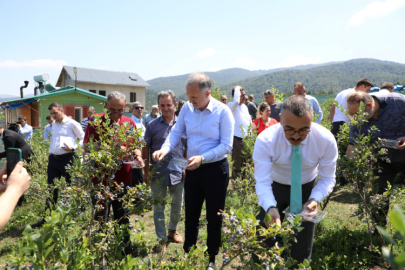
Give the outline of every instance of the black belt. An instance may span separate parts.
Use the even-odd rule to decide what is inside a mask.
[[[217,164],[224,162],[226,159],[225,157],[224,159],[214,162],[210,163],[206,163],[199,166],[199,168],[204,168]]]
[[[70,152],[72,153],[67,153],[59,155],[51,154],[52,155],[56,158],[60,158],[65,157],[65,156],[74,154],[74,152]]]

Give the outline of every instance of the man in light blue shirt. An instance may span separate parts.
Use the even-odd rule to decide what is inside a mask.
[[[208,233],[207,241],[209,260],[208,270],[215,269],[215,257],[218,253],[221,239],[222,216],[217,214],[220,209],[224,209],[227,188],[229,181],[229,165],[226,158],[232,149],[234,133],[234,119],[230,108],[210,95],[211,81],[208,76],[203,73],[192,73],[186,81],[186,92],[189,98],[189,102],[185,103],[181,110],[175,126],[165,141],[161,149],[153,153],[153,160],[158,161],[162,160],[169,151],[175,147],[183,135],[187,135],[187,155],[189,163],[186,169],[186,177],[184,185],[185,197],[185,240],[183,248],[187,253],[197,243],[199,220],[203,203],[206,201],[206,216],[208,223],[207,229]]]
[[[132,114],[131,118],[133,119],[136,124],[137,129],[142,129],[142,138],[144,137],[145,127],[143,123],[142,115],[143,113],[144,108],[140,102],[138,100],[131,105],[131,110]]]
[[[27,124],[27,120],[25,116],[21,115],[18,119],[18,120],[21,124],[18,125],[19,128],[18,132],[25,140],[29,140],[32,138],[33,130],[32,126],[31,126]]]
[[[300,95],[305,96],[306,99],[309,100],[313,108],[314,115],[316,118],[316,123],[320,124],[323,118],[323,113],[321,108],[316,98],[313,97],[309,95],[306,95],[306,92],[304,84],[300,82],[297,82],[294,86],[294,91],[295,95]]]
[[[45,142],[48,144],[51,139],[52,135],[52,124],[54,120],[53,119],[51,115],[48,115],[46,118],[48,124],[44,129],[44,134],[43,134]]]

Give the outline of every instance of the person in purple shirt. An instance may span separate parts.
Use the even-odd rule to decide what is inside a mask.
[[[160,150],[153,153],[153,160],[161,161],[165,156],[180,140],[182,136],[187,135],[187,155],[189,163],[186,169],[186,177],[184,186],[185,196],[185,241],[183,247],[185,252],[189,252],[192,247],[196,245],[198,236],[199,220],[203,203],[206,201],[206,217],[208,222],[207,253],[209,257],[209,264],[206,269],[210,270],[215,269],[215,257],[218,253],[221,241],[222,216],[217,214],[225,205],[226,192],[229,181],[229,165],[226,157],[232,149],[234,132],[234,121],[232,113],[229,107],[214,98],[210,95],[211,81],[205,73],[193,73],[188,78],[186,84],[186,90],[189,100],[182,108],[175,126]]]

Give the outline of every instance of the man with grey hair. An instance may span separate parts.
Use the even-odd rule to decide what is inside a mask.
[[[271,111],[270,117],[277,120],[279,123],[280,121],[281,104],[283,103],[275,99],[275,95],[274,92],[270,89],[269,89],[264,92],[264,96],[265,100],[270,107]]]
[[[145,119],[145,126],[146,128],[148,124],[153,120],[160,116],[159,111],[159,105],[153,105],[151,108],[151,113],[146,116]],[[170,91],[172,90],[167,90]]]
[[[215,257],[218,253],[221,241],[222,216],[217,214],[225,205],[226,192],[229,181],[229,167],[226,155],[232,150],[234,131],[234,121],[231,110],[225,105],[211,96],[211,80],[205,73],[193,73],[188,78],[186,84],[186,90],[189,100],[183,107],[180,113],[176,124],[160,150],[153,152],[154,161],[160,161],[174,148],[183,136],[187,135],[187,155],[189,164],[186,168],[186,177],[184,185],[185,197],[185,241],[183,247],[186,253],[197,244],[199,220],[204,200],[206,201],[206,218],[208,222],[207,253],[209,257],[209,265],[206,269],[215,269]]]
[[[141,103],[142,102],[136,101],[131,106],[131,110],[132,114],[131,119],[136,123],[137,127],[137,129],[142,129],[142,137],[144,136],[145,128],[142,117],[144,108]]]
[[[95,108],[93,106],[89,106],[91,107],[88,107],[87,113],[88,117],[84,118],[81,123],[81,126],[84,132],[85,132],[90,118],[91,120],[92,118],[95,113]]]
[[[164,210],[166,206],[159,204],[154,205],[153,215],[156,233],[159,239],[159,245],[156,246],[155,250],[161,252],[166,251],[166,245],[169,237],[174,243],[183,243],[183,238],[177,231],[177,226],[181,216],[181,212],[183,197],[184,178],[182,172],[169,169],[168,166],[173,158],[184,158],[187,140],[186,136],[182,136],[180,140],[173,149],[168,152],[165,158],[158,167],[154,160],[151,161],[155,174],[149,180],[149,155],[155,151],[161,149],[164,142],[171,132],[176,123],[178,118],[175,114],[176,104],[177,106],[175,94],[170,90],[166,91],[162,91],[158,93],[158,104],[163,116],[157,117],[155,121],[150,122],[146,128],[145,135],[145,145],[142,150],[146,161],[144,171],[144,178],[146,183],[150,183],[152,192],[154,198],[159,198],[164,199],[169,191],[171,202],[170,220],[166,231]]]
[[[312,104],[303,96],[296,95],[288,98],[281,104],[281,122],[266,129],[258,136],[254,148],[253,156],[255,168],[256,190],[261,211],[258,217],[262,225],[267,226],[265,219],[265,213],[271,217],[271,221],[281,226],[284,215],[282,211],[289,206],[292,213],[304,213],[311,217],[316,214],[321,200],[325,198],[333,189],[335,182],[336,163],[338,155],[336,142],[331,132],[317,123],[312,122]],[[306,259],[310,260],[315,226],[313,222],[302,222],[303,230],[297,234],[297,243],[292,243],[291,252],[292,257],[300,263]],[[269,239],[264,243],[269,246],[274,245],[274,241]],[[319,174],[319,180],[315,185],[315,179]],[[253,259],[257,261],[257,257]]]
[[[380,91],[376,93],[393,93],[395,88],[394,84],[390,82],[385,82],[381,85],[380,90]]]

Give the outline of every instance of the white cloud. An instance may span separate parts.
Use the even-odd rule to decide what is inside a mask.
[[[213,67],[208,70],[208,71],[212,72],[216,72],[216,71],[220,70],[220,69]]]
[[[47,68],[61,68],[62,66],[67,64],[66,62],[62,60],[42,59],[39,59],[35,60],[30,60],[32,61],[26,60],[21,62],[13,61],[15,60],[10,60],[0,61],[0,68],[4,67],[13,68],[26,67]]]
[[[205,50],[199,52],[198,54],[197,52],[197,56],[200,58],[202,58],[213,55],[215,54],[215,50],[212,48],[208,48],[204,49]]]
[[[315,59],[314,59],[310,57],[306,57],[302,55],[292,55],[290,56],[289,56],[280,64],[276,66],[276,68],[287,67],[291,67],[300,65],[304,65],[313,64],[320,61],[320,59],[322,58],[318,57]]]
[[[245,68],[253,67],[256,63],[253,61],[247,58],[243,57],[240,57],[236,59],[233,63],[234,65],[238,67]]]
[[[375,18],[383,16],[403,7],[405,7],[405,0],[387,0],[384,2],[376,1],[371,3],[367,5],[365,9],[355,13],[349,20],[348,24],[351,25],[358,25],[364,23],[366,20]]]

